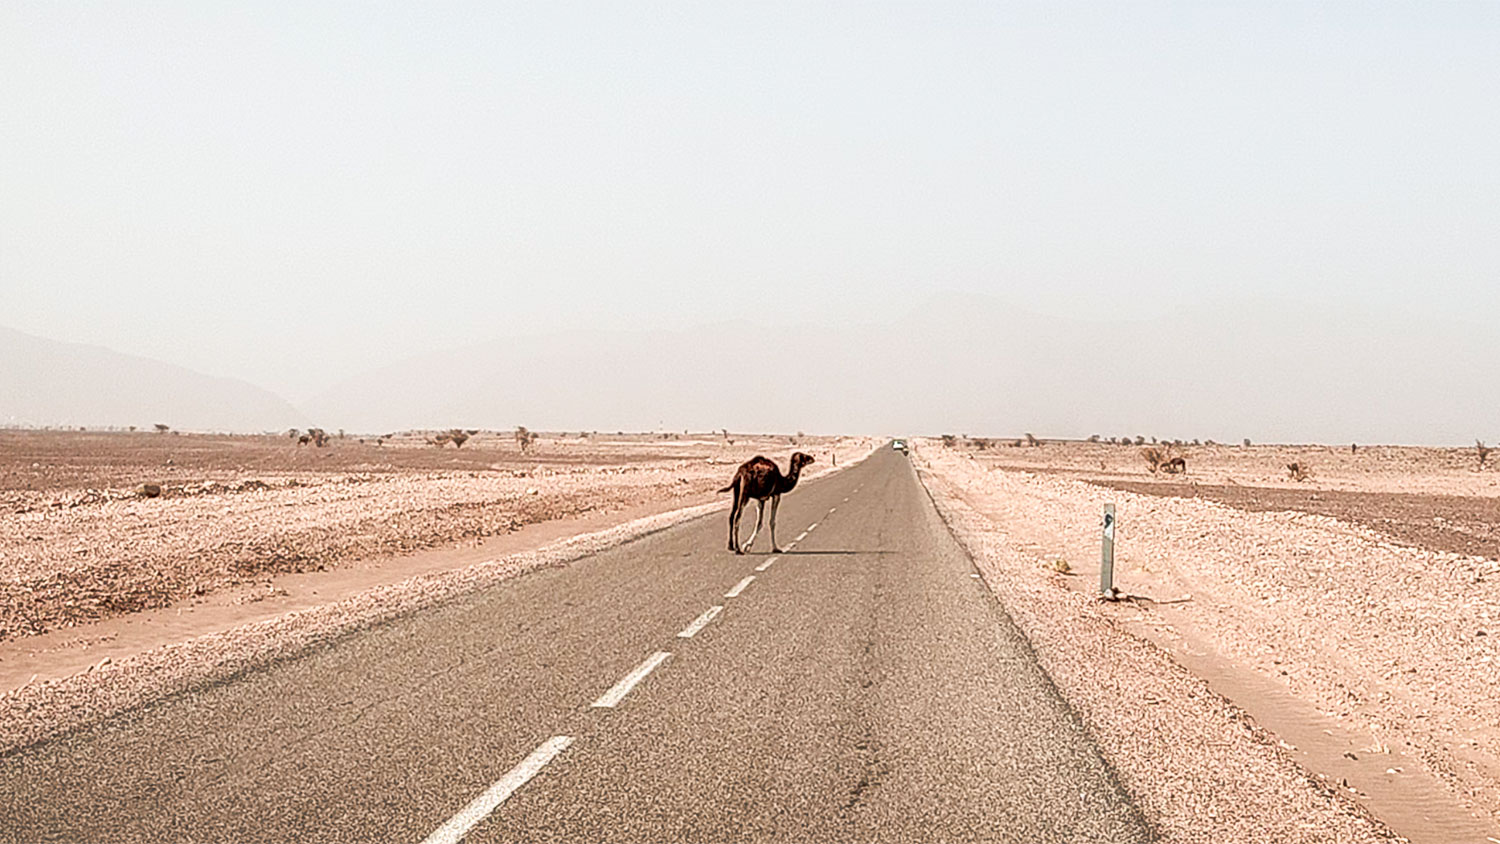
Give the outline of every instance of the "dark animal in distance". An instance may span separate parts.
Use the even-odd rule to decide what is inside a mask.
[[[784,476],[772,460],[758,455],[740,466],[731,484],[718,492],[733,492],[734,497],[729,519],[729,550],[741,555],[754,542],[762,523],[766,507],[766,500],[770,499],[770,529],[773,553],[781,553],[775,538],[776,515],[781,495],[792,490],[797,483],[802,469],[815,461],[812,456],[799,451],[791,455],[788,473]],[[738,541],[739,523],[746,505],[753,498],[758,506],[756,525],[749,540],[742,547]]]

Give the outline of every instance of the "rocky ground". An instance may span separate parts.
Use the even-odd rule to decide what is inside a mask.
[[[717,494],[740,462],[760,452],[784,464],[793,449],[816,455],[806,478],[854,464],[877,444],[874,439],[658,435],[543,438],[524,455],[509,435],[478,436],[459,450],[431,446],[422,434],[373,443],[335,442],[323,452],[268,437],[189,437],[0,432],[0,471],[9,512],[0,512],[0,567],[10,639],[0,640],[0,675],[12,680],[0,695],[0,753],[311,648],[349,631],[498,583],[539,566],[560,565],[727,505],[729,496]],[[161,496],[146,498],[133,490],[144,479],[161,484]]]
[[[1494,534],[1499,472],[1480,468],[1472,450],[1187,446],[1185,475],[1153,476],[1137,448],[1080,443],[998,448],[923,440],[916,456],[939,501],[1006,604],[1031,635],[1059,686],[1087,712],[1122,771],[1172,836],[1184,840],[1236,837],[1290,840],[1358,840],[1371,833],[1333,792],[1357,801],[1412,840],[1453,841],[1500,837],[1500,705],[1493,693],[1500,648],[1500,568]],[[1118,507],[1117,585],[1138,600],[1097,605],[1101,505],[1108,500]],[[1297,482],[1285,467],[1292,462],[1315,466],[1311,476]],[[1291,762],[1323,776],[1310,792]],[[1309,817],[1324,836],[1292,833]]]
[[[0,642],[148,609],[170,606],[283,573],[325,570],[356,560],[395,555],[511,532],[525,525],[652,504],[665,509],[704,499],[729,480],[737,463],[761,452],[783,463],[795,448],[815,454],[814,472],[867,450],[868,444],[847,439],[750,437],[730,435],[545,436],[523,453],[512,434],[477,434],[462,447],[430,445],[426,434],[409,434],[384,440],[335,437],[325,448],[299,444],[292,438],[0,431]],[[148,498],[143,483],[160,489]]]

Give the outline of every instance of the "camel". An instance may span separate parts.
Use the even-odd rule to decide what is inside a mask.
[[[799,451],[791,455],[788,474],[784,477],[774,462],[763,456],[757,456],[740,466],[731,484],[718,492],[733,492],[734,498],[730,515],[729,550],[742,555],[754,541],[760,529],[766,509],[766,499],[770,498],[770,530],[774,554],[783,552],[777,544],[775,536],[776,515],[781,495],[792,490],[797,483],[803,467],[815,461],[812,456]],[[738,541],[739,522],[749,499],[755,499],[758,505],[757,522],[750,539],[741,546]]]

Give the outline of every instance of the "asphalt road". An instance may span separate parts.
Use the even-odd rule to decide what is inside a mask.
[[[666,530],[562,568],[539,570],[486,591],[339,639],[311,653],[117,717],[70,736],[0,757],[0,841],[539,841],[698,842],[741,841],[1145,841],[1149,833],[1083,730],[944,527],[904,456],[883,448],[861,465],[800,487],[782,499],[778,537],[784,546],[816,524],[789,552],[771,557],[765,533],[746,557],[728,553],[724,513]]]

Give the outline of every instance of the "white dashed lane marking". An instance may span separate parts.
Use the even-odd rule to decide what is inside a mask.
[[[573,738],[566,736],[556,736],[543,743],[524,760],[425,839],[423,844],[456,844],[477,824],[485,818],[573,742]]]
[[[659,651],[648,658],[623,678],[591,705],[597,708],[611,708],[615,706],[642,680],[657,667],[671,657],[671,653]]]
[[[422,844],[457,844],[480,822],[491,814],[512,795],[573,743],[573,737],[555,736],[538,747],[525,759],[426,838]],[[592,704],[594,708],[614,708],[648,675],[672,656],[670,652],[658,651],[641,663]],[[681,638],[691,638],[700,632],[724,610],[723,605],[713,605],[676,635]],[[735,598],[746,590],[756,578],[750,574],[734,586],[724,597]],[[820,524],[816,521],[787,545],[792,549]],[[777,560],[778,556],[771,556],[755,568],[756,572],[766,572]],[[829,516],[838,510],[837,506],[829,508]],[[840,503],[846,503],[851,499],[845,496]],[[852,491],[856,493],[862,488],[858,486]]]
[[[681,638],[691,638],[709,624],[725,607],[716,605],[706,611],[696,619],[686,628],[677,635]]]

